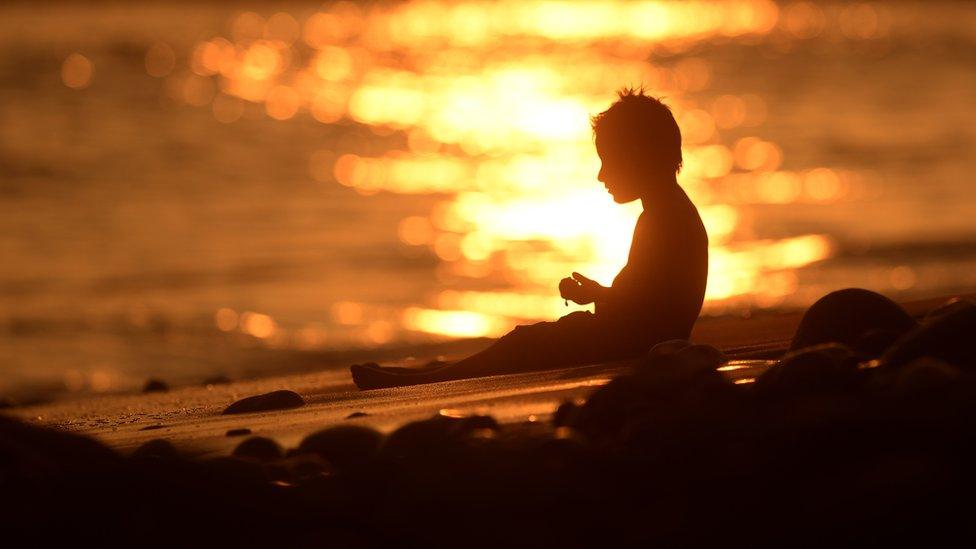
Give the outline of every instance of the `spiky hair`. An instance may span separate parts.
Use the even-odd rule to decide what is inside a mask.
[[[623,88],[617,92],[618,98],[609,108],[591,118],[591,123],[594,133],[611,136],[615,142],[631,144],[676,172],[680,171],[683,162],[681,150],[681,137],[680,130],[670,109],[661,99],[648,95],[643,86]]]

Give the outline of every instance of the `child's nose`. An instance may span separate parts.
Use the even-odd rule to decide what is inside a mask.
[[[601,166],[597,176],[598,181],[603,182],[605,182],[604,175],[604,168]]]

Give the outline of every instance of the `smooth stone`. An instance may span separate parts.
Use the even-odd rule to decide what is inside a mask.
[[[663,356],[667,356],[676,354],[687,347],[691,346],[690,342],[686,340],[674,339],[676,340],[669,340],[656,344],[647,352],[643,358],[644,362],[652,361],[658,357]]]
[[[856,341],[852,347],[862,358],[867,360],[879,358],[882,355],[902,337],[902,334],[889,330],[872,330],[865,333]]]
[[[553,415],[552,422],[555,427],[562,427],[571,425],[575,417],[579,412],[579,406],[572,402],[566,401],[559,405]]]
[[[976,307],[962,306],[954,306],[952,309],[933,317],[913,330],[902,338],[880,357],[882,364],[887,367],[898,367],[925,356],[936,358],[965,369],[976,369]]]
[[[925,357],[915,360],[899,370],[896,383],[896,392],[905,395],[931,395],[936,394],[954,384],[962,375],[962,371],[957,367],[935,358]]]
[[[787,354],[776,364],[756,379],[753,389],[759,394],[770,396],[793,396],[801,394],[841,391],[852,388],[857,378],[857,357],[853,350],[846,346],[838,343],[832,343],[809,347]]]
[[[341,470],[351,468],[366,462],[375,455],[383,440],[383,435],[374,429],[357,425],[341,425],[316,432],[306,437],[300,444],[295,453],[299,454],[315,454]]]
[[[175,447],[170,441],[163,439],[153,439],[143,444],[132,453],[131,457],[135,459],[144,458],[151,458],[174,459],[178,457],[178,453]]]
[[[280,390],[244,398],[233,403],[222,412],[224,414],[235,414],[288,409],[300,407],[305,405],[305,401],[301,396],[294,392],[289,390]]]
[[[238,428],[236,429],[231,429],[226,432],[226,437],[232,437],[248,435],[252,433],[251,429],[247,428]]]
[[[260,461],[271,461],[282,458],[283,454],[281,447],[272,439],[264,437],[252,437],[240,443],[231,454],[236,457],[250,458]]]
[[[352,413],[351,413],[346,416],[345,419],[352,419],[356,418],[365,417],[370,415],[362,411],[357,411]]]
[[[728,361],[728,359],[723,352],[713,346],[701,344],[692,344],[681,349],[675,354],[680,358],[694,366],[704,368],[716,368]]]
[[[493,416],[487,415],[474,415],[461,418],[457,423],[455,429],[459,433],[485,429],[493,431],[501,431],[501,426]]]
[[[976,307],[976,303],[968,299],[960,298],[956,297],[951,299],[929,312],[922,321],[925,322],[929,322],[937,319],[947,314],[951,314],[964,309],[970,309]]]
[[[841,343],[853,347],[864,334],[873,330],[885,330],[903,334],[915,327],[917,323],[901,306],[884,296],[872,291],[856,288],[850,288],[829,293],[811,305],[803,315],[790,346],[790,351],[795,351],[806,347],[828,343]]]
[[[164,392],[169,391],[170,387],[167,383],[161,380],[157,379],[149,379],[143,388],[142,392],[145,393]]]
[[[288,474],[287,476],[293,480],[306,481],[311,478],[332,473],[333,470],[329,462],[316,454],[295,454],[278,463]]]

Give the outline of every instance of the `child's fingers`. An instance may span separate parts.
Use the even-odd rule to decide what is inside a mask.
[[[572,275],[573,278],[581,283],[588,282],[593,282],[592,280],[577,272],[573,272]]]

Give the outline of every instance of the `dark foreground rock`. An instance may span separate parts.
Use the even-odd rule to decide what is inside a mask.
[[[224,410],[222,414],[235,414],[286,409],[297,408],[305,405],[304,399],[295,392],[286,390],[280,390],[241,399],[233,403]]]

